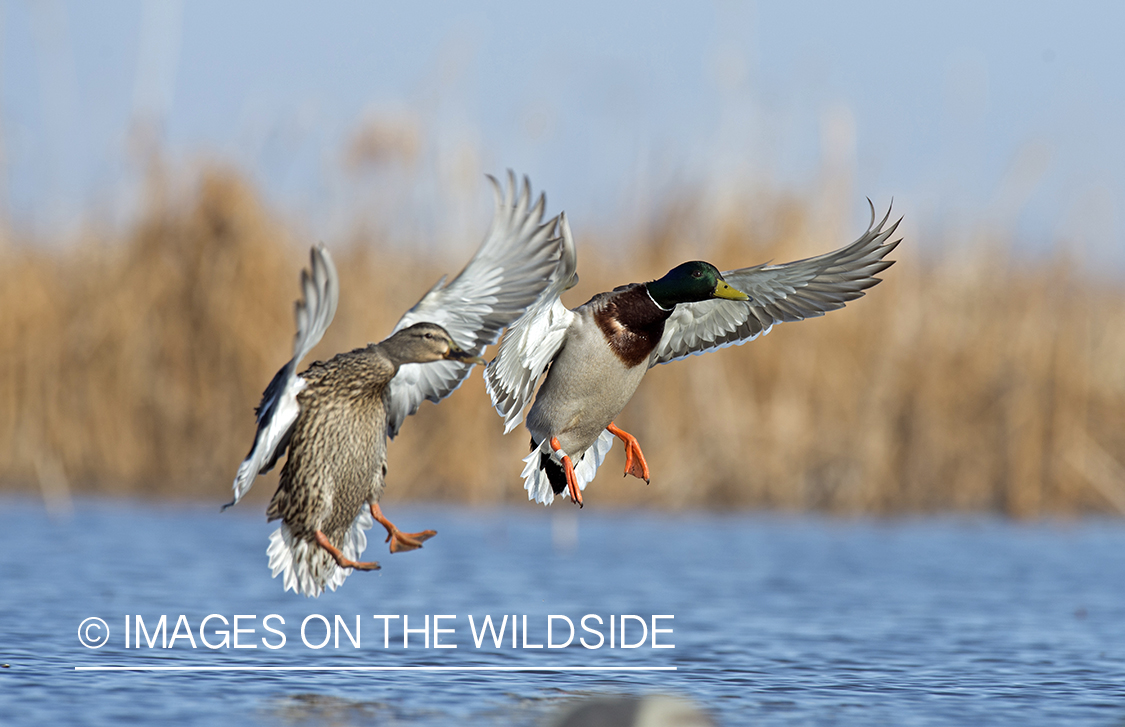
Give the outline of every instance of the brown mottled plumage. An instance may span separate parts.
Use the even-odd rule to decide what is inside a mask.
[[[281,472],[280,483],[267,510],[268,520],[283,519],[296,537],[309,538],[320,528],[334,545],[341,547],[343,537],[363,504],[369,498],[377,501],[384,487],[386,451],[384,392],[397,370],[377,344],[338,355],[327,361],[314,363],[302,375],[308,387],[297,396],[301,411],[292,431],[288,458]],[[324,496],[329,489],[335,494],[331,499]]]
[[[293,540],[315,543],[318,530],[337,551],[344,551],[349,532],[365,505],[378,503],[385,486],[389,384],[403,364],[469,359],[440,325],[421,322],[376,344],[337,355],[328,361],[314,363],[302,375],[307,387],[296,396],[301,410],[293,426],[289,444],[289,455],[281,473],[279,486],[266,512],[269,521],[281,519]],[[330,579],[340,564],[327,549],[314,549],[308,556],[309,573],[315,581]],[[392,550],[415,548],[435,533],[402,534],[388,528],[389,536],[396,539]],[[370,570],[378,567],[378,563],[356,564]],[[379,518],[377,507],[372,514]]]
[[[511,173],[506,194],[493,179],[496,205],[492,226],[473,258],[451,282],[444,277],[399,319],[391,336],[379,343],[338,355],[297,375],[296,367],[320,340],[335,315],[340,285],[331,257],[323,245],[312,248],[310,268],[302,272],[303,299],[296,304],[297,331],[292,358],[271,380],[258,407],[256,441],[233,479],[234,505],[247,493],[258,474],[268,472],[288,450],[279,486],[268,509],[268,518],[282,523],[270,536],[269,565],[275,577],[284,573],[284,587],[312,597],[341,585],[353,569],[375,570],[379,563],[356,561],[366,546],[365,530],[378,521],[387,531],[391,552],[417,548],[435,532],[403,533],[384,517],[378,504],[385,483],[387,442],[424,400],[439,402],[462,384],[486,347],[542,293],[560,257],[559,240],[553,237],[557,219],[542,222],[546,198],[533,199],[526,178],[521,191]]]

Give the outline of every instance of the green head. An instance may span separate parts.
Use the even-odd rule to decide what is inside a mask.
[[[731,286],[725,281],[717,268],[708,262],[694,261],[681,264],[670,271],[662,278],[647,284],[648,290],[654,301],[662,308],[669,309],[680,303],[696,302],[716,298],[744,301],[749,300],[749,296]]]

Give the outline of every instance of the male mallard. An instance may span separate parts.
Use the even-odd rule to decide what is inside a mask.
[[[258,427],[254,446],[236,474],[232,505],[242,498],[258,473],[269,471],[288,448],[278,488],[267,510],[269,520],[281,519],[281,526],[270,536],[269,564],[275,577],[284,571],[284,587],[311,596],[339,587],[353,569],[375,570],[378,562],[356,562],[366,545],[365,531],[377,520],[387,531],[391,552],[415,549],[436,532],[403,533],[383,516],[378,503],[386,482],[386,439],[395,437],[404,419],[417,410],[423,399],[439,402],[462,383],[486,346],[495,343],[501,331],[539,297],[559,259],[559,240],[553,236],[557,218],[541,224],[546,201],[541,194],[534,207],[526,178],[518,201],[513,201],[515,178],[509,173],[509,190],[504,196],[495,180],[496,209],[490,232],[466,268],[447,286],[444,277],[399,320],[390,338],[313,364],[299,376],[294,373],[301,359],[316,345],[333,319],[338,299],[338,277],[330,256],[322,245],[311,249],[311,271],[302,271],[303,300],[296,304],[297,332],[292,360],[273,377],[257,411]]]
[[[731,345],[740,345],[768,332],[777,323],[800,320],[842,307],[881,280],[875,276],[893,263],[883,259],[900,241],[888,242],[899,222],[886,227],[890,211],[877,226],[873,207],[870,228],[854,243],[827,254],[780,265],[767,264],[721,272],[708,262],[684,262],[656,281],[626,285],[598,295],[575,310],[567,310],[558,297],[576,282],[576,251],[565,214],[561,216],[563,255],[545,292],[510,329],[485,372],[486,386],[509,431],[519,424],[539,377],[550,367],[526,419],[532,447],[522,474],[530,498],[548,505],[556,494],[566,493],[581,506],[581,492],[592,479],[616,437],[624,442],[626,458],[625,473],[649,481],[649,469],[636,438],[612,423],[631,398],[649,367]]]

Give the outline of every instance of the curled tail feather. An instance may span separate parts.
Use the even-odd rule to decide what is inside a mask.
[[[542,459],[544,455],[552,461],[546,467],[554,466],[557,462],[546,438],[524,460],[525,466],[522,473],[529,499],[547,505],[551,504],[556,494],[555,489],[552,485],[550,475],[544,467]],[[580,490],[584,491],[587,484],[593,480],[608,451],[612,448],[615,437],[606,430],[602,432],[594,444],[583,453],[574,464],[576,479]],[[560,494],[564,497],[569,497],[569,491],[564,488]]]

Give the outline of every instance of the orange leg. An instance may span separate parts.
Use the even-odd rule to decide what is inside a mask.
[[[410,551],[422,547],[422,542],[438,534],[433,530],[427,530],[416,533],[403,533],[383,515],[380,507],[376,502],[369,506],[374,519],[386,529],[388,534],[385,542],[390,542],[390,553]]]
[[[379,570],[381,567],[378,562],[356,562],[349,559],[345,558],[339,549],[332,545],[322,531],[316,530],[315,537],[317,543],[331,554],[340,567],[366,571]]]
[[[625,474],[645,480],[647,485],[651,479],[648,467],[638,441],[634,436],[617,427],[614,423],[610,422],[606,429],[624,443],[626,457]]]
[[[570,495],[573,501],[581,507],[583,507],[583,502],[581,493],[578,487],[573,465],[570,457],[565,454],[561,457]],[[552,437],[549,442],[551,447],[556,453],[561,451],[561,445],[557,437]]]

